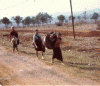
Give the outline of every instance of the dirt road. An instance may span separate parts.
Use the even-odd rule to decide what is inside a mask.
[[[33,58],[33,57],[20,54],[15,54],[17,53],[13,54],[13,53],[8,51],[2,46],[0,46],[0,84],[7,85],[84,85],[82,84],[87,85],[96,85],[97,83],[93,82],[95,81],[85,79],[83,78],[79,79],[81,78],[76,78],[71,76],[67,73],[61,72],[63,71],[59,69],[61,68],[58,68],[52,65],[50,66],[42,62],[38,59],[37,58]]]

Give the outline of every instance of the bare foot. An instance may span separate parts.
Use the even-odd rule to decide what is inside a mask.
[[[42,55],[42,60],[44,60],[44,57]]]
[[[63,61],[61,64],[64,65]]]

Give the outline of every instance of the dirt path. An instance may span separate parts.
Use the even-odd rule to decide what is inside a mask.
[[[54,65],[49,66],[42,62],[36,58],[30,57],[31,56],[27,56],[20,54],[13,54],[12,52],[8,52],[4,47],[0,46],[0,84],[7,85],[83,85],[81,84],[89,85],[93,85],[98,84],[90,80],[84,79],[79,79],[79,78],[77,79],[72,77],[68,74],[63,72],[58,68],[53,66]]]

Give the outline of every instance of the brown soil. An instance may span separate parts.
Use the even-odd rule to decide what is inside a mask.
[[[14,53],[11,52],[6,50],[4,47],[0,46],[0,84],[5,85],[52,85],[50,84],[55,85],[97,85],[97,83],[91,80],[83,78],[77,78],[72,76],[68,73],[67,72],[63,72],[61,69],[56,67],[52,65],[51,66],[44,63],[39,60],[39,59],[31,57],[31,56],[22,55],[20,52],[20,54]]]
[[[83,31],[75,31],[75,35],[79,37],[100,37],[100,31],[93,31],[85,30]],[[66,29],[62,29],[60,30],[58,29],[53,31],[57,32],[61,32],[64,36],[73,36],[73,31],[65,30]],[[19,32],[26,32],[29,33],[27,32],[32,33],[35,31],[33,30],[28,29],[30,30],[21,29],[23,30],[16,30]],[[49,32],[49,30],[40,30],[40,34],[41,33],[45,34]],[[7,30],[0,30],[1,31],[8,32],[12,31],[9,29],[5,29]]]

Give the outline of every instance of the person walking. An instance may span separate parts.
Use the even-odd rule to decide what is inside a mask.
[[[19,39],[18,38],[18,32],[16,31],[15,30],[13,25],[11,28],[11,31],[9,35],[10,42],[12,42],[13,47],[13,51],[14,53],[16,48],[17,52],[18,52]]]
[[[59,32],[57,35],[57,38],[54,44],[53,50],[52,63],[54,63],[54,60],[55,58],[61,61],[63,65],[63,59],[61,49],[60,47],[61,43],[61,39],[62,41],[61,36],[61,34]]]
[[[42,59],[44,59],[44,57],[45,47],[44,47],[42,39],[40,34],[37,28],[35,31],[35,34],[33,36],[33,43],[32,43],[34,46],[36,51],[36,55],[38,58],[38,51],[41,51],[42,55]]]

